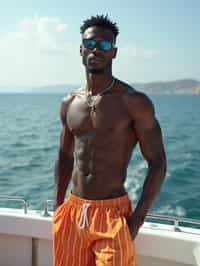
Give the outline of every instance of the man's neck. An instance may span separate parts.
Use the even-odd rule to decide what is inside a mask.
[[[102,74],[97,74],[87,73],[87,86],[86,84],[88,91],[89,91],[93,94],[97,94],[104,90],[104,89],[110,85],[113,79],[112,73]]]

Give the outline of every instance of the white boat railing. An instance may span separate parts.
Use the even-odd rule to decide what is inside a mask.
[[[53,205],[54,203],[54,201],[52,200],[46,200],[44,204],[44,213],[43,211],[42,216],[47,217],[51,216],[51,215],[48,210],[48,208],[49,204]]]
[[[155,214],[149,214],[145,217],[147,218],[163,220],[171,222],[173,222],[174,226],[174,231],[181,231],[179,226],[181,222],[184,223],[191,224],[200,225],[200,220],[193,219],[189,218],[181,217],[171,216]]]
[[[182,217],[170,216],[165,215],[153,214],[152,215],[151,213],[146,216],[146,219],[150,218],[151,219],[157,219],[165,221],[172,222],[174,226],[174,231],[179,232],[181,232],[180,225],[180,223],[183,223],[196,225],[200,225],[200,220]],[[22,202],[23,204],[24,214],[28,214],[28,202],[26,199],[12,196],[0,196],[0,201],[15,201]],[[46,200],[44,204],[44,209],[41,215],[44,217],[51,217],[52,215],[53,214],[49,212],[49,205],[52,205],[53,207],[54,201],[52,200]]]
[[[28,212],[28,201],[26,199],[18,197],[12,196],[0,196],[0,201],[9,201],[22,202],[23,204],[24,214],[27,214]]]

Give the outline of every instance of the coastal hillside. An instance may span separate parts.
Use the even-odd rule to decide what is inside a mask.
[[[133,83],[131,84],[135,89],[146,92],[147,93],[162,94],[171,94],[169,93],[178,94],[196,94],[200,93],[200,82],[194,79],[182,79],[184,80],[179,80],[167,82],[161,82],[141,83]]]

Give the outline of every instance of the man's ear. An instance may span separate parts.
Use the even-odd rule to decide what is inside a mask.
[[[113,58],[116,58],[117,54],[117,48],[115,46],[113,54]]]
[[[80,54],[82,57],[82,43],[80,46]]]

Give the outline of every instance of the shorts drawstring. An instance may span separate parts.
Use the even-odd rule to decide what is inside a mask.
[[[84,203],[82,206],[82,210],[80,219],[78,225],[80,229],[82,229],[89,225],[87,214],[87,211],[91,204],[89,203]]]

